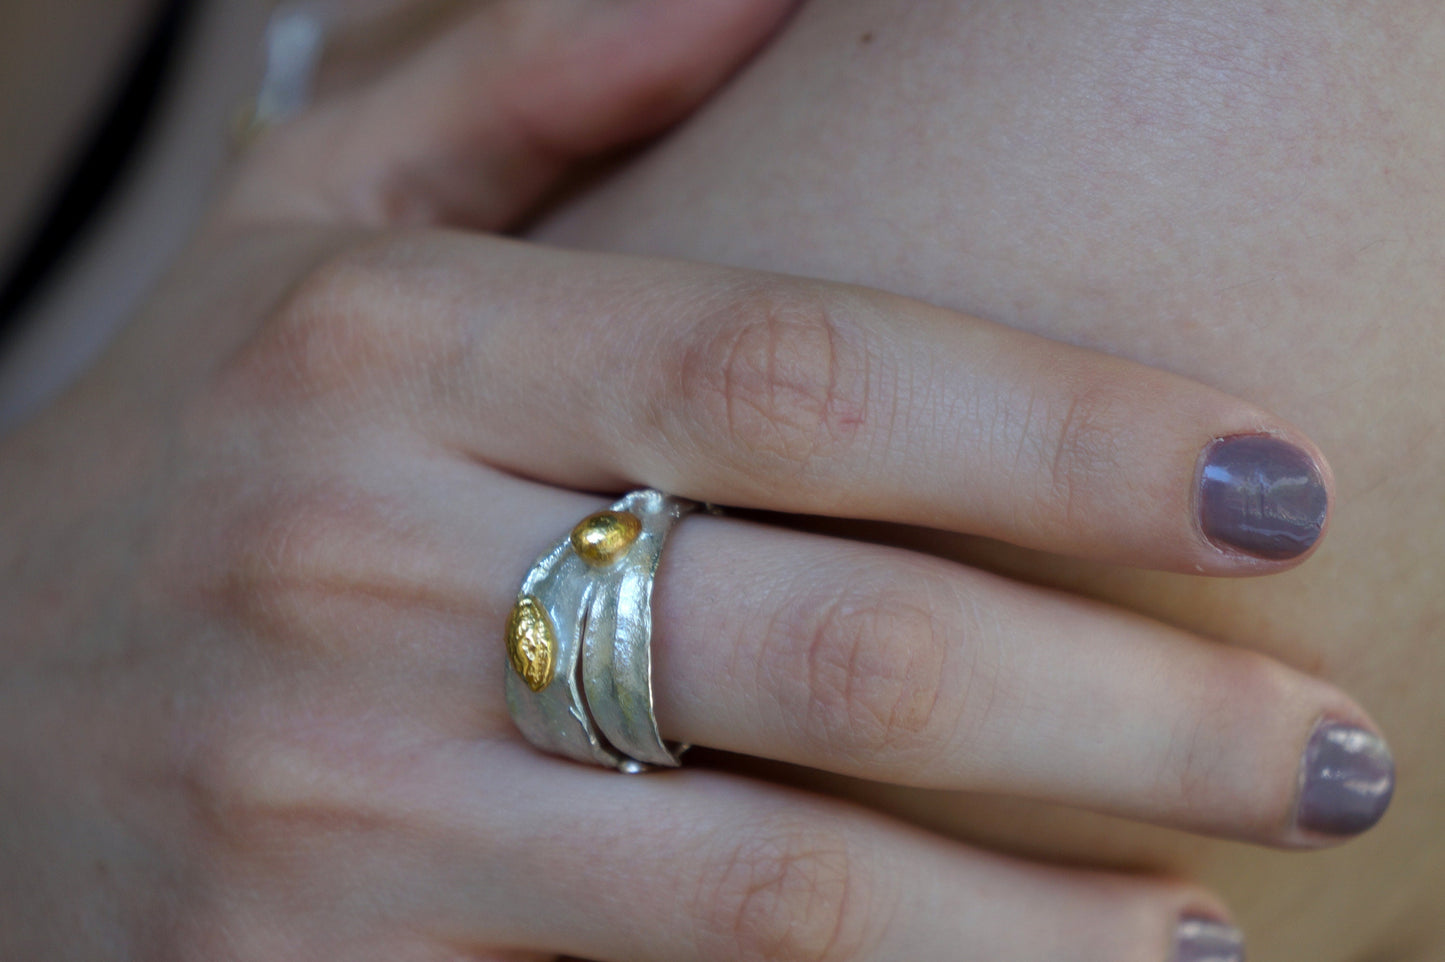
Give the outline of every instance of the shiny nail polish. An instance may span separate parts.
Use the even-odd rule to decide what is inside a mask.
[[[1180,921],[1177,931],[1176,953],[1173,962],[1244,962],[1243,936],[1237,929],[1225,923],[1201,917],[1187,916]]]
[[[1363,729],[1337,722],[1323,721],[1313,730],[1301,763],[1299,799],[1297,804],[1296,823],[1300,828],[1323,834],[1340,836],[1359,834],[1377,823],[1389,806],[1394,790],[1394,763],[1388,748],[1380,737]]]
[[[1208,448],[1202,462],[1198,495],[1199,522],[1203,532],[1214,544],[1273,561],[1294,558],[1308,551],[1321,535],[1328,507],[1328,495],[1318,466],[1307,452],[1275,438],[1262,435],[1245,435],[1219,439]]]

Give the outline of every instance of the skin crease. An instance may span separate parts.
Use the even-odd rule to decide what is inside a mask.
[[[1252,958],[1341,962],[1436,959],[1443,951],[1445,770],[1438,763],[1445,612],[1436,560],[1445,553],[1444,450],[1437,426],[1445,385],[1440,305],[1445,302],[1445,127],[1445,9],[1431,2],[1192,2],[1101,0],[1070,4],[896,0],[816,0],[730,90],[680,131],[537,226],[535,236],[558,243],[701,259],[874,285],[1178,372],[1277,410],[1318,440],[1338,475],[1338,501],[1325,544],[1300,570],[1260,580],[1210,580],[1089,565],[974,540],[876,528],[865,532],[1121,603],[1180,626],[1270,654],[1346,688],[1382,723],[1399,766],[1394,808],[1376,829],[1336,851],[1304,855],[1254,849],[1035,804],[803,776],[945,832],[1045,858],[1155,868],[1197,877],[1226,896],[1250,938]]]

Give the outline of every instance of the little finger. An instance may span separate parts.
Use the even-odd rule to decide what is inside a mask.
[[[681,962],[730,958],[755,962],[879,962],[978,959],[1050,962],[1162,962],[1243,959],[1238,938],[1217,898],[1184,883],[1040,866],[981,852],[845,803],[717,772],[690,769],[637,779],[535,756],[522,747],[488,744],[446,754],[434,775],[446,797],[481,799],[487,808],[475,821],[489,826],[486,856],[510,865],[506,890],[477,891],[484,874],[463,868],[472,852],[459,845],[453,866],[456,922],[442,923],[449,944],[467,943],[469,919],[507,917],[501,943],[540,948],[603,962]]]

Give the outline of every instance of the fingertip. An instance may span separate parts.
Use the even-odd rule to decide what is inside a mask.
[[[1297,840],[1312,848],[1343,841],[1363,833],[1377,825],[1390,806],[1395,791],[1395,765],[1392,753],[1381,735],[1363,724],[1326,715],[1313,726],[1300,758],[1297,791],[1292,822]]]
[[[1190,912],[1181,917],[1176,929],[1173,962],[1244,962],[1244,947],[1243,936],[1239,929],[1213,915]]]
[[[1332,501],[1332,478],[1327,464],[1318,451],[1287,438],[1266,433],[1238,433],[1213,438],[1200,453],[1195,473],[1194,494],[1195,522],[1202,539],[1228,564],[1241,564],[1245,571],[1264,563],[1274,569],[1301,562],[1317,548],[1327,527]]]

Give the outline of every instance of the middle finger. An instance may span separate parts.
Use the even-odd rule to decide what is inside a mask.
[[[1334,687],[1256,654],[1207,641],[1136,615],[906,551],[772,528],[729,518],[692,516],[676,528],[663,554],[653,601],[653,688],[663,737],[898,784],[1026,796],[1208,833],[1291,846],[1321,845],[1368,828],[1388,805],[1393,775],[1387,751],[1362,710]],[[502,627],[526,567],[599,503],[573,493],[499,476],[448,453],[406,467],[409,503],[420,513],[394,545],[425,545],[431,560],[416,566],[431,592],[456,599],[430,606],[469,613],[452,646],[417,653],[468,666],[464,671],[428,670],[469,684],[445,687],[510,733],[501,704]],[[471,730],[480,718],[442,698],[427,706]],[[476,665],[487,665],[486,691],[476,690]],[[397,636],[392,623],[375,622],[388,640]]]
[[[1199,638],[1126,611],[899,549],[783,530],[731,519],[699,517],[686,520],[669,541],[655,591],[655,688],[663,737],[892,783],[1023,796],[1209,833],[1283,845],[1316,845],[1369,828],[1389,801],[1388,754],[1362,710],[1338,689],[1266,657]],[[1341,778],[1359,789],[1322,807],[1320,801]],[[1321,744],[1351,742],[1357,750],[1321,759]]]

